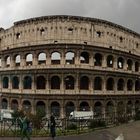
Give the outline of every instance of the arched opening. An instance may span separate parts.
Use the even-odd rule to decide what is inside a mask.
[[[71,112],[73,112],[75,109],[74,103],[70,101],[69,103],[68,101],[65,107],[66,117],[69,117]]]
[[[15,58],[15,66],[20,66],[21,58],[20,60],[20,55],[16,55]]]
[[[23,88],[26,89],[31,89],[32,87],[32,78],[29,76],[25,76],[24,79],[23,84]]]
[[[74,77],[72,76],[67,76],[65,79],[65,89],[74,89]]]
[[[53,52],[51,55],[51,64],[60,64],[61,56],[59,52]]]
[[[83,63],[88,64],[89,62],[89,53],[85,52],[82,52],[80,56],[80,63]]]
[[[2,99],[1,103],[2,107],[1,105],[2,109],[7,109],[8,107],[8,103],[7,99],[3,98],[5,99]]]
[[[18,101],[14,99],[13,101],[12,99],[11,105],[11,109],[15,111],[19,110],[18,109]]]
[[[118,116],[122,116],[125,112],[125,106],[123,102],[121,100],[119,103],[118,101],[117,108],[117,114]]]
[[[123,69],[124,61],[125,60],[121,57],[119,57],[117,63],[117,65],[119,69]]]
[[[112,116],[114,113],[114,105],[112,101],[108,101],[106,105],[106,116]]]
[[[12,88],[15,89],[19,89],[19,78],[16,76],[15,75],[12,79]]]
[[[100,103],[99,101],[95,103],[94,106],[94,111],[95,117],[101,116],[102,114],[102,106],[101,101]]]
[[[117,85],[117,90],[119,91],[123,91],[124,89],[124,80],[123,79],[119,79]]]
[[[60,104],[59,103],[55,101],[56,102],[52,102],[51,105],[51,114],[52,114],[56,117],[60,117]]]
[[[102,79],[99,77],[95,77],[94,82],[94,90],[102,90]]]
[[[44,30],[46,29],[42,28],[40,30],[40,35],[43,36],[44,36],[46,31]]]
[[[136,100],[135,105],[135,112],[137,113],[140,109],[140,101],[138,100]]]
[[[132,109],[133,105],[131,101],[128,101],[127,103],[126,112],[128,115],[132,115],[132,111],[133,107]]]
[[[33,55],[31,54],[27,54],[26,57],[26,65],[28,66],[32,65],[33,59]]]
[[[110,91],[114,90],[114,79],[113,78],[109,78],[107,79],[106,88],[108,90],[112,90]]]
[[[80,89],[84,90],[88,90],[89,88],[89,78],[86,76],[84,76],[80,78]]]
[[[8,77],[4,77],[3,80],[3,88],[8,88],[9,86],[9,78]]]
[[[60,89],[60,78],[57,76],[53,76],[51,79],[51,89]]]
[[[135,62],[135,72],[138,72],[139,70],[139,63],[137,62]]]
[[[94,59],[94,65],[97,66],[102,66],[102,55],[100,53],[96,53]]]
[[[89,111],[90,110],[90,106],[89,106],[88,102],[83,101],[83,102],[80,103],[80,111]]]
[[[132,66],[133,64],[131,59],[128,59],[127,62],[127,70],[132,70]]]
[[[31,112],[31,105],[30,101],[26,100],[24,100],[22,105],[23,109],[23,111],[28,112],[28,113]]]
[[[135,91],[140,91],[140,80],[136,80],[135,83]]]
[[[42,101],[38,101],[36,104],[36,114],[40,114],[43,118],[46,114],[46,110],[45,103]]]
[[[38,58],[38,63],[39,65],[44,64],[46,64],[46,54],[44,53],[39,53]]]
[[[6,67],[10,67],[11,60],[9,59],[11,59],[10,56],[8,56],[5,58],[6,62]]]
[[[132,91],[133,87],[133,82],[130,78],[127,82],[127,89],[128,91]]]
[[[107,67],[111,67],[112,69],[113,65],[113,57],[114,56],[111,55],[107,56]]]
[[[36,87],[38,88],[36,89],[45,89],[46,87],[46,80],[44,76],[38,76],[37,78],[37,82],[35,83],[37,83]]]
[[[67,52],[66,55],[66,59],[65,57],[66,61],[66,64],[74,64],[75,58],[75,54],[72,52]]]

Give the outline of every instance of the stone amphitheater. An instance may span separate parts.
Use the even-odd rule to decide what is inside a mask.
[[[0,28],[0,109],[21,109],[35,113],[39,108],[45,111],[47,115],[54,113],[57,117],[62,118],[68,116],[71,111],[76,110],[86,111],[93,110],[96,115],[104,114],[105,116],[109,113],[115,113],[115,115],[122,112],[133,114],[140,108],[140,34],[124,27],[104,20],[86,17],[60,15],[56,16],[48,16],[33,18],[16,22],[15,22],[13,26],[7,29]]]

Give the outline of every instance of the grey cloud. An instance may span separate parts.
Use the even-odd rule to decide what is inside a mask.
[[[51,15],[75,15],[92,17],[99,18],[113,22],[124,26],[140,33],[140,28],[139,24],[140,20],[139,18],[140,8],[140,1],[138,0],[86,0],[3,0],[1,1],[0,2],[0,26],[7,28],[13,24],[13,22],[24,19],[33,17]]]

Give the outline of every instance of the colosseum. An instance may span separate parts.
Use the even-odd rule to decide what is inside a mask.
[[[140,108],[140,34],[122,26],[104,20],[86,17],[60,15],[56,16],[48,16],[33,18],[15,22],[13,26],[7,29],[0,28],[0,107],[2,109],[21,109],[30,111],[35,114],[38,109],[41,109],[45,111],[47,115],[51,114],[53,112],[57,117],[62,118],[68,116],[71,111],[76,110],[93,110],[97,115],[102,114],[106,115],[112,112],[116,114],[122,112],[133,114]]]

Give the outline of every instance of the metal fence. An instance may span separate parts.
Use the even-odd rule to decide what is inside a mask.
[[[136,119],[136,113],[135,115],[129,114],[120,114],[116,116],[115,113],[110,113],[112,114],[105,114],[98,116],[94,116],[90,119],[83,119],[79,118],[73,119],[66,118],[60,119],[56,119],[56,134],[59,135],[64,135],[77,134],[86,132],[93,131],[93,129],[99,129],[104,127],[108,127],[118,125],[123,123],[127,123]],[[0,136],[20,136],[20,127],[17,120],[4,120],[0,122]],[[49,126],[48,128],[49,121],[46,117],[45,119],[42,119],[42,120],[38,127],[32,125],[32,131],[31,135],[34,136],[49,136]],[[107,117],[104,117],[105,116]]]

